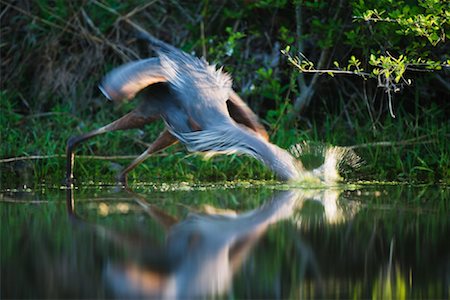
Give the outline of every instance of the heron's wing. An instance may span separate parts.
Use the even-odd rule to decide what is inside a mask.
[[[227,101],[227,105],[229,113],[232,119],[238,123],[239,123],[258,133],[261,137],[268,141],[269,137],[267,132],[264,127],[261,123],[259,123],[257,115],[253,112],[241,98],[232,90],[229,96],[229,101]]]
[[[113,70],[105,76],[99,87],[103,94],[109,99],[115,101],[132,99],[139,91],[148,86],[155,83],[167,81],[161,67],[159,58],[150,58],[148,59],[136,61],[125,64]]]

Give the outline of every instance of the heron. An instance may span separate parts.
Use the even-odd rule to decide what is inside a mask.
[[[83,142],[98,135],[113,131],[140,128],[157,120],[163,120],[165,127],[159,136],[147,149],[120,172],[117,178],[120,183],[127,185],[127,174],[153,154],[180,141],[191,152],[228,154],[237,153],[249,155],[263,163],[282,181],[299,179],[305,171],[302,163],[287,151],[270,142],[267,131],[259,121],[257,116],[232,88],[232,79],[230,75],[214,65],[209,64],[205,59],[196,57],[158,39],[144,30],[138,30],[138,38],[147,41],[157,56],[130,62],[115,68],[105,76],[99,86],[100,91],[110,100],[117,103],[133,99],[139,93],[141,100],[134,110],[109,124],[79,136],[72,137],[68,140],[66,151],[67,156],[66,181],[70,184],[73,180],[73,168],[76,148]]]

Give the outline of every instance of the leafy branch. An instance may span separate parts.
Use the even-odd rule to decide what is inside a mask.
[[[299,52],[300,58],[297,56],[292,56],[290,52],[290,46],[288,46],[280,52],[287,57],[289,63],[295,66],[300,72],[305,73],[312,73],[327,74],[334,77],[334,74],[345,74],[358,75],[363,77],[370,76],[372,74],[364,72],[362,68],[360,68],[361,63],[353,55],[349,61],[348,66],[343,69],[339,68],[339,64],[335,60],[334,65],[338,68],[334,69],[316,69],[314,63],[307,58],[303,53]]]
[[[374,9],[365,11],[361,16],[354,16],[354,20],[362,20],[366,22],[384,22],[395,23],[399,25],[402,33],[407,34],[411,33],[417,36],[422,36],[427,38],[430,43],[434,46],[441,42],[445,42],[446,36],[443,24],[447,24],[450,19],[450,12],[443,10],[442,14],[417,14],[409,16],[405,14],[397,16],[399,18],[384,17],[385,11],[379,11]]]
[[[392,117],[395,118],[392,102],[393,98],[392,93],[399,92],[404,85],[411,85],[412,80],[404,77],[406,70],[415,71],[437,71],[450,67],[450,60],[443,62],[438,62],[431,60],[426,60],[419,58],[414,61],[410,61],[405,55],[400,55],[397,59],[388,52],[387,55],[381,55],[377,56],[371,53],[369,60],[369,64],[374,67],[368,72],[363,69],[361,60],[352,55],[345,66],[341,67],[337,61],[332,62],[336,69],[316,69],[314,63],[307,58],[303,53],[299,52],[298,56],[293,56],[290,52],[290,48],[288,45],[285,49],[281,50],[282,54],[286,56],[289,63],[296,67],[302,73],[306,73],[327,74],[333,77],[337,74],[342,75],[354,75],[359,76],[365,79],[369,78],[373,79],[377,79],[378,87],[382,88],[386,92],[388,97],[389,111]]]

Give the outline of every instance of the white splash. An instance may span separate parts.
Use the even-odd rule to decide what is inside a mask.
[[[323,163],[320,166],[309,171],[308,177],[316,178],[327,184],[331,184],[336,183],[342,180],[341,174],[342,174],[349,168],[354,170],[360,167],[363,161],[352,149],[346,147],[334,146],[329,146],[321,144],[312,144],[304,142],[290,147],[289,152],[296,158],[302,160],[306,156],[312,156]]]

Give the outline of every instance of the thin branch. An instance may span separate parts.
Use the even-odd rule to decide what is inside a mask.
[[[435,74],[435,76],[442,85],[449,91],[450,91],[450,83],[439,75],[440,74]]]
[[[376,18],[371,17],[369,18],[364,17],[360,16],[353,16],[353,19],[356,20],[363,20],[367,22],[369,21],[376,22],[384,22],[395,23],[399,23],[399,21],[394,19],[388,18],[382,18],[377,16]]]
[[[302,73],[308,73],[331,74],[342,74],[355,75],[363,77],[370,77],[374,78],[375,76],[374,74],[361,71],[357,70],[351,71],[347,70],[333,69],[317,69],[313,68],[312,67],[312,63],[307,66],[309,67],[311,66],[310,70],[301,65],[299,62],[304,61],[311,62],[307,58],[302,52],[298,54],[304,59],[300,60],[298,58],[294,58],[286,51],[282,50],[282,53],[288,57],[289,62],[293,65]],[[410,71],[421,72],[432,72],[437,71],[432,69],[419,69],[414,67],[430,67],[430,64],[420,64],[409,63],[405,64],[406,70]],[[445,68],[450,66],[444,63],[437,66]],[[319,66],[320,64],[320,58],[319,60]],[[450,84],[448,84],[448,85],[450,89]],[[377,67],[382,67],[381,65]]]
[[[202,49],[202,55],[206,60],[207,58],[207,54],[206,45],[205,40],[206,42],[205,33],[204,23],[203,18],[200,23],[200,38]]]
[[[321,74],[316,72],[317,73],[314,73],[313,77],[309,83],[301,92],[300,96],[296,99],[293,107],[293,111],[299,113],[304,107],[308,106],[310,101],[312,97],[315,92],[315,86],[317,82],[318,78],[318,76]],[[318,66],[320,67],[324,65],[324,63],[328,57],[329,49],[323,49],[319,58]]]
[[[290,114],[289,119],[292,119],[294,115],[300,112],[304,107],[308,106],[315,92],[315,87],[321,73],[315,72],[312,79],[311,79],[307,85],[302,74],[298,77],[299,86],[300,94],[294,101],[293,110]],[[303,45],[300,38],[302,34],[302,12],[301,1],[299,1],[296,6],[296,27],[297,39],[298,47],[301,54]],[[328,59],[330,51],[330,48],[324,48],[321,52],[318,62],[318,69],[324,68],[327,64]],[[332,18],[335,22],[339,16],[341,9],[343,5],[343,0],[341,0]]]
[[[386,91],[387,91],[388,97],[388,104],[390,115],[393,117],[391,118],[395,118],[395,115],[393,111],[393,107],[392,100],[393,98],[391,93],[391,89],[388,88]]]
[[[130,18],[134,15],[138,13],[157,2],[157,0],[154,0],[142,5],[135,8],[123,17],[127,19]]]
[[[99,39],[104,43],[110,47],[116,52],[120,55],[123,60],[126,61],[130,60],[129,56],[125,54],[122,50],[113,43],[108,40],[101,32],[99,28],[95,26],[94,22],[92,20],[83,8],[81,8],[81,14],[83,17],[86,23],[94,32]]]
[[[47,200],[22,200],[11,198],[7,197],[9,198],[1,199],[0,198],[0,203],[12,203],[17,204],[21,203],[28,204],[36,204],[49,203],[49,201]]]
[[[24,10],[16,6],[6,2],[2,0],[0,0],[0,2],[10,7],[26,16],[30,17],[31,19],[36,20],[51,27],[70,33],[75,36],[86,37],[88,37],[94,41],[98,42],[102,42],[101,41],[98,37],[90,35],[86,36],[75,31],[71,30],[66,27],[64,27],[50,21],[43,19]]]
[[[369,73],[357,71],[348,71],[342,70],[324,69],[320,69],[316,70],[316,69],[311,70],[305,69],[300,69],[300,66],[297,64],[291,63],[298,68],[299,68],[299,71],[303,73],[319,73],[319,75],[324,74],[342,74],[357,75],[363,77],[368,76],[366,77],[373,76]]]
[[[7,6],[0,14],[0,22],[2,18],[6,13],[10,7],[11,6]]]
[[[58,115],[62,115],[67,116],[78,121],[82,121],[82,119],[67,112],[45,112],[43,113],[39,113],[28,115],[23,117],[23,119],[31,119],[48,117],[52,117]]]
[[[438,141],[435,139],[431,139],[423,141],[421,141],[429,136],[421,136],[421,137],[405,140],[396,142],[386,141],[377,142],[360,144],[346,147],[346,148],[351,149],[366,148],[380,146],[398,146],[416,144],[425,144],[432,143]]]
[[[92,0],[92,4],[93,3],[98,6],[108,11],[109,12],[118,16],[121,17],[121,15],[115,10],[98,1],[94,0]]]
[[[52,155],[45,155],[25,156],[15,157],[0,159],[0,163],[7,163],[19,161],[32,160],[48,159],[55,158],[64,158],[67,156],[64,154],[56,154]],[[102,160],[113,160],[130,159],[134,159],[138,156],[136,155],[121,155],[115,156],[101,156],[91,155],[93,156],[85,155],[78,155],[75,157],[83,159]],[[169,154],[165,153],[160,153],[158,154],[152,154],[152,156],[163,157],[167,156]]]
[[[196,21],[191,15],[188,10],[183,7],[184,6],[180,4],[179,1],[174,0],[170,0],[171,4],[175,6],[192,24],[196,23]]]
[[[96,43],[105,44],[111,48],[121,56],[126,62],[130,58],[119,48],[113,43],[103,36],[83,9],[81,9],[81,13],[86,22],[88,26],[96,32],[96,34],[99,34],[100,36],[93,35],[83,30],[81,33],[78,30],[68,23],[64,26],[62,26],[34,15],[16,6],[9,3],[5,3],[4,0],[0,0],[0,3],[4,4],[12,8],[26,16],[30,17],[33,20],[35,20],[54,28],[61,30],[63,32],[67,32],[73,35],[88,39]],[[93,3],[97,4],[103,8],[108,9],[103,5],[99,5],[101,4],[96,1]],[[110,8],[108,11],[112,12]],[[67,28],[70,27],[71,29]]]
[[[367,93],[367,88],[365,80],[363,83],[363,97],[362,97],[364,100],[365,101],[369,116],[371,120],[372,127],[373,131],[375,129],[375,125],[374,120],[372,113],[371,105],[370,105]]]
[[[227,2],[227,0],[224,0],[220,5],[217,9],[216,7],[214,14],[210,19],[207,25],[207,29],[214,24],[214,22],[219,15],[222,14],[222,11],[224,7]]]
[[[297,50],[299,53],[303,53],[303,48],[304,50],[303,43],[301,37],[303,33],[302,28],[302,14],[301,1],[298,1],[298,2],[295,9],[296,15],[296,30],[297,46]],[[300,90],[301,89],[305,88],[306,85],[305,80],[303,74],[300,73],[297,78],[299,86]]]

